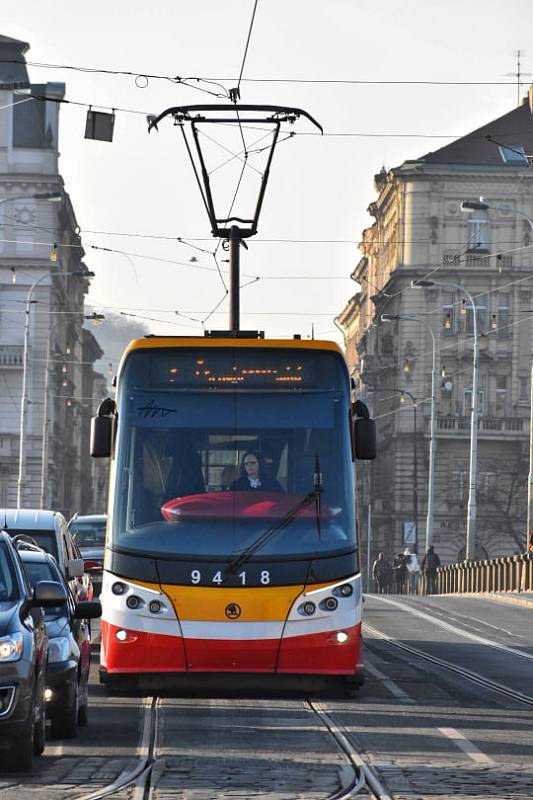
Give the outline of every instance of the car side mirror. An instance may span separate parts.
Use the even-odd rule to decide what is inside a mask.
[[[96,619],[102,616],[102,608],[100,602],[94,601],[81,601],[76,604],[73,615],[74,619]]]
[[[41,581],[36,584],[33,594],[31,605],[35,607],[49,608],[65,604],[67,600],[67,595],[65,589],[59,582],[47,581]]]
[[[367,405],[358,399],[352,406],[353,417],[356,417],[353,422],[353,432],[354,454],[356,459],[361,460],[375,460],[377,453],[377,441],[375,420],[371,420]]]
[[[84,576],[84,563],[83,559],[70,559],[67,563],[67,578],[71,579]]]
[[[114,399],[107,398],[100,403],[96,416],[91,418],[90,443],[90,455],[96,458],[107,457],[111,457],[114,435],[114,430],[116,419],[116,405]]]

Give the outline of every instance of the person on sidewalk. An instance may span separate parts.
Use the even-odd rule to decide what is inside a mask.
[[[394,581],[396,593],[401,594],[406,593],[407,587],[407,580],[408,572],[405,555],[401,553],[394,559],[393,566]]]
[[[418,594],[418,586],[420,571],[420,566],[416,554],[411,552],[408,546],[403,553],[406,558],[406,564],[408,572],[408,590],[410,594]]]
[[[432,544],[428,549],[423,559],[421,567],[425,580],[425,594],[435,594],[437,587],[437,570],[441,563],[439,556],[434,550]]]
[[[378,556],[372,567],[372,576],[378,593],[380,594],[389,593],[391,589],[392,575],[392,568],[388,560],[384,558],[383,553],[379,552]]]

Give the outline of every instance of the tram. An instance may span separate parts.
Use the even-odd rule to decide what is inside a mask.
[[[333,342],[230,337],[183,338],[150,336],[130,343],[119,367],[116,401],[104,400],[92,424],[91,455],[111,457],[108,527],[102,589],[101,682],[174,673],[285,673],[347,676],[354,684],[362,684],[361,617],[362,592],[355,515],[355,459],[375,457],[375,430],[363,403],[352,404],[350,380],[341,349]]]

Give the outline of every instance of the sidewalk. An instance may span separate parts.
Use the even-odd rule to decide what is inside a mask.
[[[524,607],[529,607],[533,608],[533,592],[482,592],[477,593],[464,593],[456,596],[466,596],[474,598],[488,599],[504,603],[512,604]]]

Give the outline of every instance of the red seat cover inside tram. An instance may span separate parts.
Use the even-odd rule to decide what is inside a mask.
[[[161,508],[162,515],[167,521],[174,522],[191,518],[230,518],[235,517],[279,520],[302,502],[304,495],[285,494],[277,492],[263,492],[255,491],[221,491],[178,497],[166,502]],[[309,504],[298,512],[298,518],[315,518],[316,512],[315,504],[311,499]],[[330,520],[334,514],[331,509],[322,504],[322,520]]]

